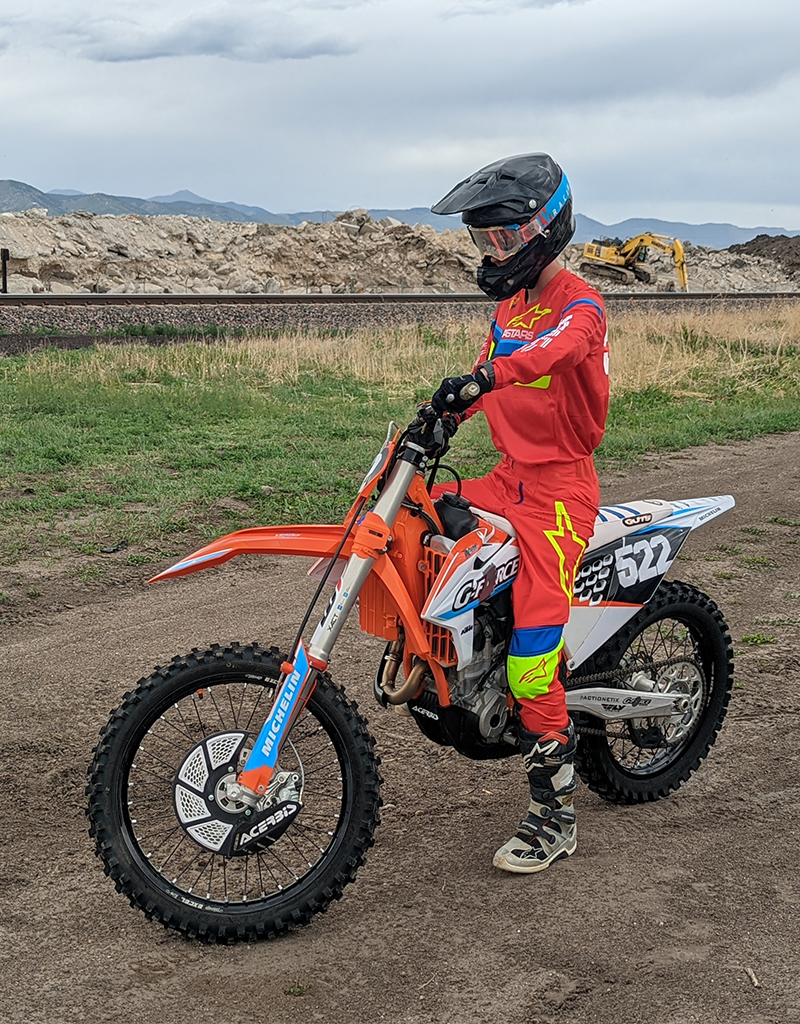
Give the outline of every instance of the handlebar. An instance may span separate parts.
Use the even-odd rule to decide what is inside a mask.
[[[430,402],[425,402],[418,407],[416,419],[411,424],[418,422],[416,421],[421,419],[424,423],[433,424],[440,418],[440,414],[436,411]]]

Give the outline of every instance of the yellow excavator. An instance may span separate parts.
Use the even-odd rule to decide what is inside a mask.
[[[651,284],[656,284],[668,290],[675,289],[672,279],[659,279],[656,271],[646,266],[648,248],[653,248],[672,255],[681,291],[689,291],[684,247],[679,239],[663,235],[645,233],[629,239],[597,240],[585,244],[580,269],[581,273],[609,278],[620,283],[632,283],[636,280]]]

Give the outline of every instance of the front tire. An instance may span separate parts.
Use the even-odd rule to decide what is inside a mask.
[[[709,752],[725,718],[733,681],[733,654],[729,630],[716,604],[693,586],[675,581],[661,584],[653,598],[572,677],[569,685],[578,686],[585,675],[625,670],[618,682],[602,684],[626,687],[628,675],[640,670],[659,679],[662,692],[679,692],[689,697],[689,710],[680,720],[642,719],[606,723],[589,715],[578,716],[579,741],[576,766],[585,784],[604,799],[617,804],[634,804],[665,798],[689,778]],[[667,668],[652,670],[653,664],[672,659],[677,663]]]
[[[285,658],[276,650],[233,644],[179,657],[141,681],[112,714],[96,748],[87,786],[89,829],[105,871],[134,907],[171,929],[212,943],[275,937],[323,912],[355,878],[379,824],[380,788],[379,760],[365,721],[326,674],[319,677],[314,692],[281,751],[281,769],[300,774],[304,787],[302,809],[287,831],[270,846],[258,846],[239,856],[224,857],[201,847],[180,825],[173,800],[173,781],[187,753],[207,736],[236,728],[254,737],[267,717]]]

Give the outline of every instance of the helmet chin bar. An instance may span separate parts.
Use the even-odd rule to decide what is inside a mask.
[[[527,245],[516,255],[500,264],[493,262],[490,257],[484,257],[477,273],[477,284],[489,297],[499,302],[509,298],[524,288],[534,288],[542,272],[552,261],[553,257],[549,251],[542,251],[537,239]]]

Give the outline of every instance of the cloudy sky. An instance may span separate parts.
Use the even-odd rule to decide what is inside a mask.
[[[800,4],[795,0],[438,0],[136,0],[5,0],[0,13],[0,175],[37,186],[150,197],[186,188],[217,201],[231,200],[283,211],[430,205],[470,171],[507,153],[551,151],[571,178],[578,211],[608,223],[632,215],[698,222],[713,220],[800,228]]]

